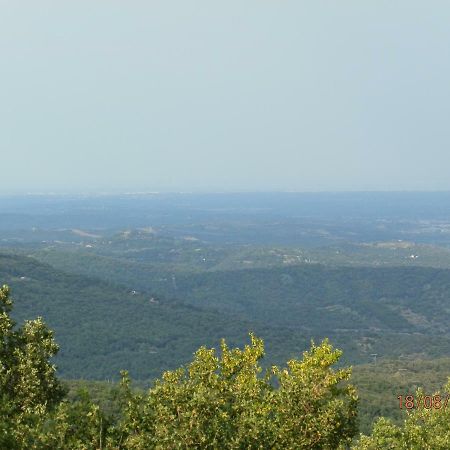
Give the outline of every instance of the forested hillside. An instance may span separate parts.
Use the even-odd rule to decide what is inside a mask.
[[[173,368],[189,360],[196,348],[203,344],[212,345],[224,336],[234,345],[241,344],[245,340],[249,330],[256,329],[256,325],[236,315],[219,313],[214,310],[203,309],[151,294],[134,292],[120,285],[114,285],[91,278],[66,274],[33,259],[21,256],[0,255],[0,277],[14,289],[17,299],[14,317],[19,321],[37,316],[44,316],[56,335],[63,349],[57,358],[60,374],[65,377],[98,379],[117,378],[120,370],[127,368],[134,377],[143,380],[148,380],[160,374],[161,370]],[[274,338],[271,353],[275,362],[287,353],[279,344],[286,343],[290,352],[303,350],[310,340],[299,333],[293,334],[266,327],[260,324],[258,328]]]
[[[127,367],[136,379],[147,379],[155,376],[163,369],[172,368],[188,360],[195,349],[203,343],[211,345],[224,336],[234,345],[241,344],[249,330],[253,330],[267,341],[268,363],[276,363],[298,354],[307,347],[312,337],[317,341],[329,336],[344,351],[344,362],[361,363],[372,361],[372,353],[382,357],[411,355],[425,357],[449,355],[450,341],[447,325],[449,318],[447,295],[450,290],[450,271],[430,268],[365,268],[331,267],[307,264],[285,267],[233,271],[191,272],[154,272],[144,265],[140,267],[141,286],[137,287],[130,279],[129,272],[111,273],[101,258],[94,258],[96,264],[91,266],[94,277],[69,274],[29,257],[4,253],[0,258],[0,276],[14,288],[19,298],[15,314],[20,319],[41,315],[46,317],[64,348],[58,358],[61,374],[66,377],[103,379],[116,377],[120,369]]]
[[[17,327],[10,315],[13,305],[8,287],[0,288],[0,353],[2,368],[0,375],[0,447],[11,450],[46,449],[82,449],[137,450],[165,448],[204,448],[341,449],[409,448],[448,449],[448,392],[434,392],[428,396],[420,389],[415,392],[400,392],[405,401],[398,407],[409,411],[402,425],[397,425],[382,416],[375,422],[372,433],[358,436],[358,393],[350,383],[351,369],[334,367],[342,354],[326,340],[304,352],[301,358],[290,359],[284,367],[271,366],[264,372],[259,363],[265,353],[263,341],[251,333],[250,343],[242,349],[229,347],[223,339],[219,351],[203,346],[196,351],[193,360],[186,366],[164,373],[147,392],[133,390],[127,373],[123,371],[120,388],[100,387],[100,402],[91,399],[87,391],[67,395],[49,359],[59,351],[52,332],[41,319],[29,320]],[[360,372],[360,383],[364,381],[364,371]],[[365,431],[369,424],[363,422],[361,429]],[[398,388],[409,388],[400,383]],[[362,400],[368,400],[366,391]]]

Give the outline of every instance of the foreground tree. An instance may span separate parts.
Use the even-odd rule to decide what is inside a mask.
[[[341,354],[326,341],[304,353],[302,360],[290,360],[286,369],[274,367],[261,377],[262,370],[258,363],[264,354],[263,341],[251,335],[251,344],[242,349],[230,349],[222,341],[220,357],[213,349],[200,348],[196,353],[194,360],[187,368],[165,373],[146,397],[134,395],[129,391],[125,418],[120,427],[125,448],[136,449],[163,448],[292,449],[331,449],[344,448],[356,433],[356,409],[357,397],[353,387],[342,383],[350,377],[350,369],[333,370],[331,366],[337,362]],[[129,384],[126,373],[123,382],[126,389]]]
[[[32,443],[26,441],[39,422],[59,403],[63,395],[63,390],[55,374],[55,366],[50,363],[50,358],[56,354],[58,347],[53,338],[53,333],[47,327],[41,318],[27,322],[21,327],[17,329],[10,315],[12,304],[7,286],[2,286],[0,290],[0,448],[31,447]]]
[[[444,394],[436,393],[432,396],[425,398],[422,390],[418,390],[414,396],[416,408],[409,411],[402,427],[392,423],[389,419],[381,418],[375,423],[371,436],[362,436],[357,444],[354,448],[361,450],[376,450],[380,449],[393,450],[446,450],[450,449],[450,404],[449,400],[450,384],[450,379],[444,389]]]

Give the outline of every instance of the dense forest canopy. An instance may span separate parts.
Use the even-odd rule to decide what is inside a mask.
[[[450,335],[446,325],[450,319],[446,293],[450,291],[450,271],[442,268],[418,267],[332,267],[320,264],[287,265],[282,267],[187,272],[177,267],[165,270],[138,264],[129,268],[122,258],[99,258],[84,251],[66,253],[58,248],[48,251],[52,261],[38,261],[35,254],[0,253],[0,277],[14,289],[18,299],[14,313],[15,320],[21,321],[42,315],[55,332],[62,349],[56,360],[62,377],[69,378],[114,379],[123,367],[127,367],[134,378],[142,380],[157,377],[162,370],[171,369],[187,362],[191,354],[202,345],[212,346],[224,336],[231,345],[243,345],[249,329],[265,340],[267,353],[272,362],[279,364],[307,348],[312,337],[318,342],[327,337],[344,350],[343,362],[349,364],[371,363],[373,354],[386,358],[413,356],[409,358],[450,356]],[[154,252],[158,247],[158,241],[153,244]]]
[[[113,407],[107,412],[89,398],[87,391],[72,400],[66,398],[50,359],[58,350],[51,331],[40,318],[17,327],[10,316],[13,306],[7,285],[0,288],[0,447],[11,449],[127,449],[212,448],[333,449],[342,448],[369,449],[390,448],[445,449],[450,445],[449,418],[445,394],[435,394],[428,408],[414,409],[405,405],[411,411],[401,427],[384,418],[377,420],[371,435],[357,437],[357,392],[349,382],[351,369],[334,367],[342,354],[326,340],[303,353],[302,359],[290,359],[284,369],[273,365],[264,372],[259,362],[264,355],[264,342],[253,335],[244,349],[229,348],[223,339],[219,351],[201,346],[187,366],[163,374],[146,393],[132,390],[127,372],[122,372],[122,381]],[[425,396],[420,389],[416,394],[417,398]]]

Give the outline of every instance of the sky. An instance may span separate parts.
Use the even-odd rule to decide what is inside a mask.
[[[237,0],[215,1],[179,0],[57,0],[0,0],[0,194],[34,192],[239,191],[450,190],[450,3],[446,1],[405,1]]]

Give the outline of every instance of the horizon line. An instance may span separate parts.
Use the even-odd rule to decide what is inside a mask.
[[[332,195],[341,194],[418,194],[450,193],[450,189],[437,189],[433,190],[413,189],[394,189],[390,190],[384,189],[346,190],[293,190],[288,190],[157,190],[115,191],[98,190],[98,191],[50,191],[26,192],[0,192],[0,197],[66,197],[73,196],[77,197],[126,196],[191,195],[237,195],[260,194],[328,194]]]

